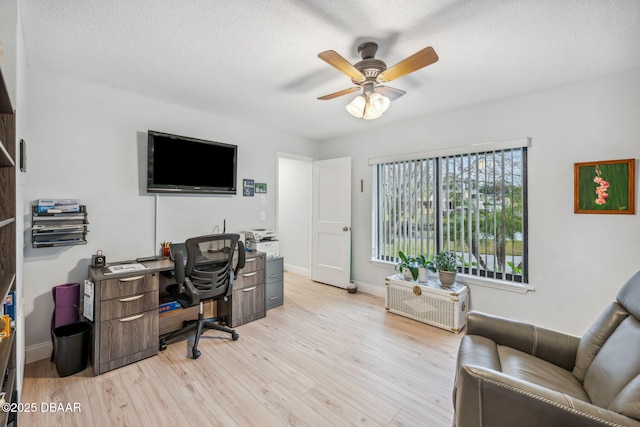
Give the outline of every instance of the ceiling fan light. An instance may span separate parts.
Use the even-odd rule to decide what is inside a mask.
[[[363,118],[366,120],[372,120],[381,117],[382,113],[382,112],[377,110],[373,108],[370,102],[367,102],[364,111]]]
[[[351,103],[346,106],[347,111],[352,115],[357,118],[362,118],[365,110],[366,100],[363,95],[358,95]]]
[[[389,107],[390,103],[390,99],[378,93],[374,93],[370,95],[369,100],[371,107],[375,112],[379,112],[380,115],[386,111]]]

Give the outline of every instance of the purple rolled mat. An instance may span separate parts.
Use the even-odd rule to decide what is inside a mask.
[[[79,319],[79,303],[80,283],[70,283],[52,287],[52,292],[54,304],[54,310],[51,323],[51,329],[52,341],[53,339],[53,330],[57,327],[77,322]],[[50,359],[53,360],[53,353]]]

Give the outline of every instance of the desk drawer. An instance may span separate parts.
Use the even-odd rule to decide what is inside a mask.
[[[232,296],[232,317],[230,321],[230,326],[235,327],[266,316],[265,303],[265,287],[264,282],[256,285],[240,289],[234,288]]]
[[[116,298],[101,302],[101,309],[100,320],[104,321],[121,317],[130,316],[158,308],[158,292],[148,292],[135,295]]]
[[[100,366],[112,360],[139,353],[153,348],[157,353],[159,344],[158,331],[158,310],[157,309],[134,315],[110,320],[101,323],[100,350]],[[130,359],[129,363],[135,361]]]
[[[248,272],[243,269],[239,272],[238,276],[235,280],[233,286],[233,290],[246,288],[249,287],[264,283],[264,270],[250,271]]]
[[[242,272],[246,273],[260,270],[264,270],[265,266],[265,257],[261,255],[262,256],[253,257],[251,258],[247,257],[245,261],[245,265],[241,271]]]
[[[158,291],[159,287],[158,273],[150,273],[148,274],[140,274],[123,277],[112,278],[102,281],[100,297],[102,301],[111,299],[136,295],[147,292]]]
[[[278,258],[272,259],[267,260],[266,265],[266,283],[278,282],[283,281],[283,258]]]
[[[266,282],[266,300],[265,302],[267,311],[269,309],[283,304],[283,280],[278,282]]]

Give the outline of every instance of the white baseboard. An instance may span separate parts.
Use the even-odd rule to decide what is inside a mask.
[[[359,281],[353,281],[357,286],[358,291],[374,295],[376,296],[385,297],[386,295],[385,287],[378,285],[373,285],[365,282]],[[284,264],[284,270],[292,273],[301,275],[305,277],[310,278],[310,274],[309,269],[291,265]]]
[[[293,265],[287,264],[285,262],[284,266],[284,270],[290,272],[301,275],[305,277],[309,277],[309,269]]]
[[[365,282],[357,281],[353,281],[357,285],[357,289],[359,292],[363,292],[377,296],[384,297],[386,296],[385,286],[373,285]]]
[[[26,347],[25,350],[25,358],[26,364],[45,359],[48,359],[52,356],[53,346],[52,342],[45,342]]]

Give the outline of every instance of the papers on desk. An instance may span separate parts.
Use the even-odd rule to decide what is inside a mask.
[[[112,265],[107,267],[108,272],[104,272],[105,276],[107,274],[134,272],[148,269],[147,267],[139,263],[127,263],[129,264]]]

